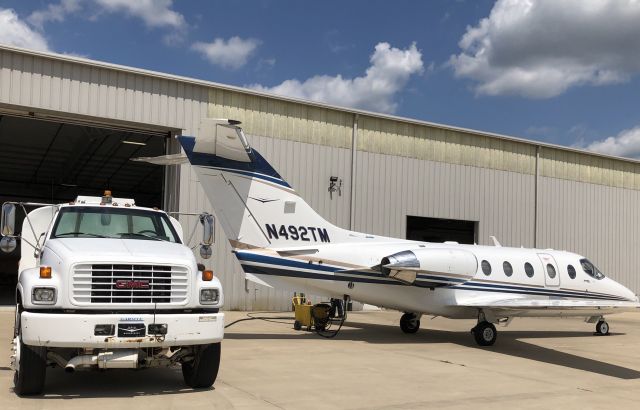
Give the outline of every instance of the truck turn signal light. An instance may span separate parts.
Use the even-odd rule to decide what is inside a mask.
[[[40,269],[40,278],[45,279],[51,279],[52,275],[52,272],[51,267],[47,266],[41,266]]]
[[[204,270],[202,273],[202,280],[205,281],[211,281],[213,278],[213,274],[212,270]]]

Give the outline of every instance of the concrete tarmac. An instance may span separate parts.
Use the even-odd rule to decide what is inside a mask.
[[[255,313],[250,315],[268,318],[239,322],[228,328],[223,346],[220,372],[213,389],[194,391],[184,387],[180,369],[117,370],[68,374],[60,369],[48,369],[45,396],[19,399],[13,392],[9,357],[13,312],[0,311],[0,409],[155,409],[327,409],[443,409],[539,409],[640,409],[640,312],[608,317],[612,334],[608,336],[593,336],[594,326],[579,319],[515,319],[508,328],[500,328],[496,345],[488,348],[477,347],[469,331],[474,321],[422,318],[422,329],[416,335],[404,335],[399,328],[399,313],[387,311],[352,313],[347,325],[335,339],[323,339],[312,333],[292,330],[292,313]],[[227,312],[226,323],[248,317],[242,312]]]

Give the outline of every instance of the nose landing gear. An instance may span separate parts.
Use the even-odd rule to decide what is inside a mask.
[[[414,313],[404,313],[400,320],[400,327],[403,332],[409,334],[414,334],[419,330],[420,326],[420,319],[421,315],[418,315]]]

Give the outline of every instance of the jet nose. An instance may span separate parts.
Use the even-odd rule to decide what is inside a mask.
[[[621,296],[630,301],[636,302],[640,301],[637,295],[629,289],[624,286],[620,284],[618,284],[620,297]]]

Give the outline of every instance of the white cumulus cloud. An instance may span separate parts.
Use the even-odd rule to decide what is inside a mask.
[[[394,98],[406,85],[412,75],[423,72],[424,67],[421,53],[414,42],[408,49],[400,49],[392,47],[387,42],[381,42],[375,46],[375,50],[370,59],[370,65],[363,76],[352,78],[344,78],[340,75],[333,76],[319,75],[310,78],[302,82],[296,79],[287,80],[273,87],[266,87],[256,84],[248,87],[261,91],[298,98],[324,102],[344,106],[354,107],[387,113],[395,112],[397,105]]]
[[[185,20],[183,15],[173,10],[172,9],[173,0],[93,0],[101,7],[110,12],[123,12],[128,15],[139,18],[149,27],[171,27],[181,29],[186,25]]]
[[[640,159],[640,126],[635,127],[621,132],[618,135],[609,137],[603,140],[593,142],[585,148],[589,150],[605,154],[623,157],[634,158]]]
[[[249,39],[243,39],[237,36],[234,36],[227,40],[221,38],[217,38],[212,42],[208,43],[204,42],[197,42],[192,45],[192,50],[199,52],[202,56],[212,64],[231,69],[237,69],[245,65],[260,44],[260,40],[248,38]]]
[[[57,4],[49,4],[46,8],[33,11],[27,19],[28,22],[42,31],[45,22],[53,21],[60,22],[64,21],[67,14],[73,13],[81,9],[81,0],[62,0]]]
[[[50,49],[47,41],[40,32],[35,31],[19,18],[13,9],[4,9],[0,8],[0,43],[20,47],[42,51],[49,51]]]
[[[571,87],[582,85],[603,85],[628,81],[630,77],[640,71],[640,0],[497,0],[488,17],[484,18],[474,27],[468,27],[459,44],[462,52],[450,58],[449,63],[453,68],[456,76],[472,79],[476,82],[475,90],[478,94],[493,95],[519,95],[530,98],[549,98],[559,95]]]

